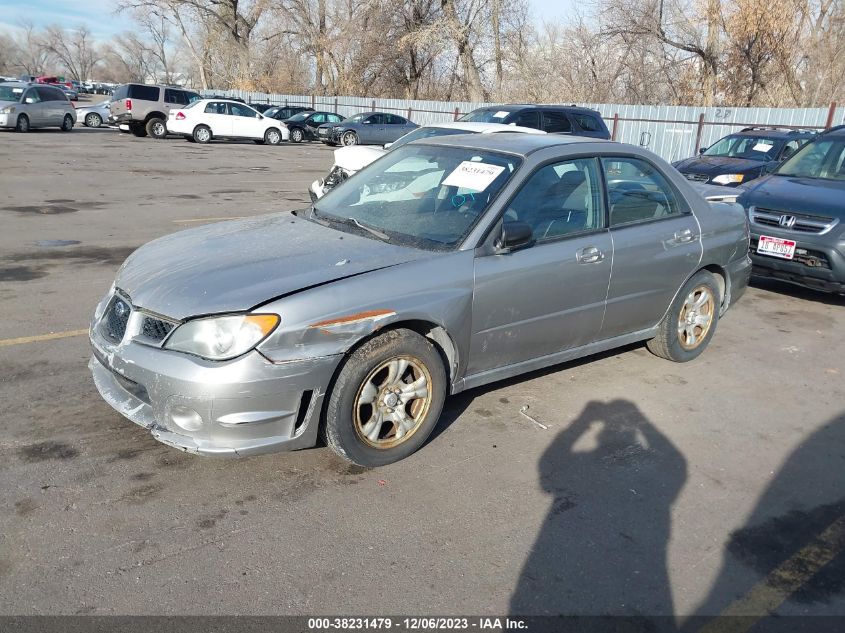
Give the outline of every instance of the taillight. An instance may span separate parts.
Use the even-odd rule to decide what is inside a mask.
[[[176,120],[183,120],[186,118],[184,114],[180,111],[176,113],[176,117],[175,115]]]
[[[127,98],[125,101],[127,111],[132,109],[132,100]]]

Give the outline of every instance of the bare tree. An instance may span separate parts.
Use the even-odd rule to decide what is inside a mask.
[[[100,55],[87,26],[81,26],[77,29],[69,30],[54,25],[47,27],[44,39],[45,49],[54,55],[75,80],[84,81],[91,79],[95,65],[100,61]]]
[[[46,45],[43,37],[37,32],[32,21],[22,21],[19,26],[19,30],[11,37],[10,64],[26,75],[36,76],[45,74],[53,60],[53,56]]]

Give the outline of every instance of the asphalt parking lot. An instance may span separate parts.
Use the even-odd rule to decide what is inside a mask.
[[[258,146],[251,143],[198,145],[179,139],[141,139],[109,129],[0,134],[0,517],[0,614],[546,614],[688,615],[845,614],[845,299],[759,281],[721,322],[711,346],[699,360],[681,366],[656,358],[638,345],[451,397],[440,425],[427,445],[407,460],[374,471],[348,466],[324,448],[226,462],[190,456],[159,444],[100,400],[88,372],[89,345],[82,331],[120,264],[134,248],[158,236],[210,222],[305,206],[308,184],[331,166],[331,149],[314,144]],[[538,425],[519,412],[525,404]]]

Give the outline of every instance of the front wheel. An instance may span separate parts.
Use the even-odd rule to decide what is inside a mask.
[[[282,139],[282,134],[278,129],[274,128],[270,128],[265,131],[264,139],[265,143],[271,145],[277,145],[281,143]]]
[[[193,138],[197,143],[204,144],[210,143],[212,136],[211,130],[207,126],[201,125],[195,128],[193,132]]]
[[[16,123],[15,130],[21,133],[25,133],[29,132],[30,128],[30,122],[27,116],[22,114],[18,116]]]
[[[61,127],[61,131],[68,132],[72,131],[74,124],[73,118],[69,114],[64,117]]]
[[[697,273],[684,285],[658,327],[658,335],[647,343],[648,349],[656,355],[677,362],[686,362],[697,358],[708,345],[715,331],[719,318],[720,294],[719,286],[713,274],[703,270]]]
[[[432,342],[409,329],[395,329],[373,338],[348,357],[339,374],[329,398],[323,430],[327,445],[341,457],[359,466],[372,467],[393,463],[410,455],[423,445],[436,425],[444,404],[448,379],[442,359]]]
[[[92,128],[99,128],[102,124],[102,117],[97,113],[91,113],[85,115],[84,123],[87,127]]]
[[[352,131],[349,131],[344,133],[341,139],[342,145],[346,146],[350,146],[357,145],[359,141],[358,137],[356,133]]]

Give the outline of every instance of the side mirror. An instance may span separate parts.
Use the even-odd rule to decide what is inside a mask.
[[[704,153],[708,148],[703,146],[704,147],[700,147],[698,153],[700,154],[698,155],[703,155]]]
[[[532,228],[528,223],[517,221],[505,221],[502,225],[502,230],[499,238],[496,243],[496,247],[499,253],[507,253],[529,245],[534,241]]]
[[[385,145],[384,143],[383,149],[387,150],[394,144],[392,143],[386,143]]]

